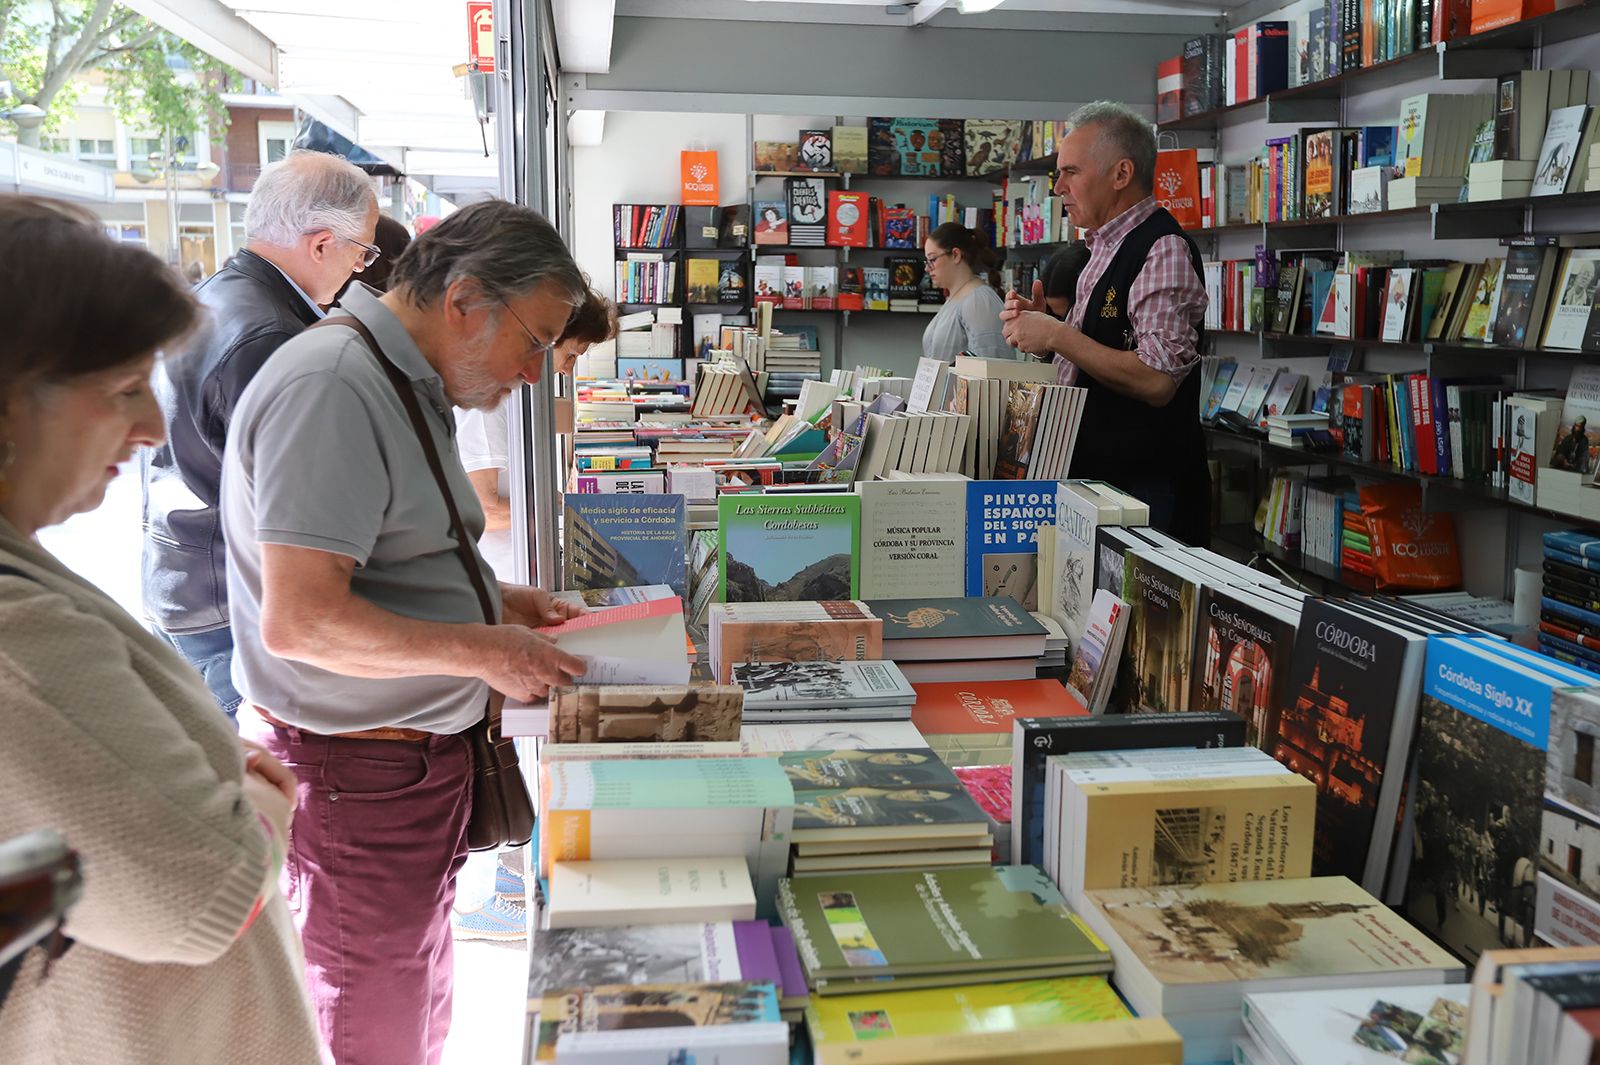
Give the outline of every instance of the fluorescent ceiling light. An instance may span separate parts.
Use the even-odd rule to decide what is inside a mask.
[[[985,13],[994,10],[1005,0],[956,0],[958,11],[964,15]]]

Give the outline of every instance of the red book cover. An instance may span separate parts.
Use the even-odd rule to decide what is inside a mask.
[[[913,684],[916,695],[911,721],[925,735],[968,735],[986,733],[1011,733],[1013,719],[1023,717],[1087,716],[1087,710],[1077,698],[1057,680],[1038,679],[1006,682],[991,681],[926,683]]]
[[[1181,56],[1175,56],[1157,64],[1157,110],[1156,117],[1158,122],[1166,122],[1182,117],[1182,97],[1183,63]]]
[[[1230,102],[1236,104],[1244,102],[1250,98],[1248,93],[1249,77],[1249,54],[1247,30],[1239,30],[1233,36],[1234,58],[1234,97]]]
[[[953,771],[979,807],[998,824],[1009,824],[1011,820],[1011,765],[954,767]]]
[[[1418,461],[1424,472],[1437,475],[1443,472],[1439,467],[1439,458],[1435,443],[1437,436],[1432,384],[1430,378],[1418,373],[1415,377],[1416,394],[1414,400],[1414,407],[1420,410],[1419,429],[1417,437]]]
[[[868,198],[866,193],[840,190],[831,190],[828,195],[826,244],[830,246],[841,247],[868,247]]]
[[[1470,33],[1477,34],[1522,20],[1551,13],[1555,8],[1555,0],[1471,0]]]

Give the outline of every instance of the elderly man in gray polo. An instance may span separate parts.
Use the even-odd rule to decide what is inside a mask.
[[[310,992],[338,1065],[416,1065],[438,1062],[450,1018],[452,879],[466,857],[472,759],[461,733],[481,717],[489,688],[527,699],[581,674],[586,666],[536,630],[569,616],[570,609],[535,588],[497,586],[489,566],[470,548],[501,623],[488,625],[452,534],[449,513],[402,398],[401,383],[417,398],[470,546],[483,531],[484,516],[456,451],[451,406],[491,408],[523,381],[538,381],[548,353],[588,286],[553,226],[533,211],[500,201],[469,205],[423,235],[400,257],[385,295],[354,284],[340,307],[367,329],[380,354],[352,327],[311,328],[281,348],[246,390],[235,415],[224,464],[222,498],[236,641],[233,677],[243,698],[239,727],[295,771],[299,798],[286,868],[286,889],[301,926]],[[393,381],[378,359],[387,357],[400,373]]]

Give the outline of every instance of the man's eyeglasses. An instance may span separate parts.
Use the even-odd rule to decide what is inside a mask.
[[[503,297],[497,297],[502,305],[522,329],[528,338],[532,349],[540,359],[547,355],[552,355],[557,342],[553,340],[548,342],[540,341],[537,337]]]
[[[360,268],[363,270],[373,265],[382,254],[381,249],[373,245],[348,237],[344,237],[347,241],[363,249],[363,255]]]
[[[942,251],[934,255],[926,257],[924,261],[926,267],[931,267],[935,265],[938,260],[949,254],[948,252]]]

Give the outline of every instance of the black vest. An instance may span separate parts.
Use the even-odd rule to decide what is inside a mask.
[[[1149,492],[1153,482],[1172,490],[1176,505],[1169,521],[1152,513],[1152,524],[1188,543],[1204,545],[1209,541],[1210,479],[1199,415],[1199,367],[1186,374],[1171,400],[1158,408],[1107,387],[1080,367],[1076,382],[1088,392],[1071,467],[1071,477],[1104,480],[1136,495]],[[1090,292],[1080,330],[1090,338],[1112,349],[1131,350],[1132,329],[1127,314],[1127,295],[1146,262],[1152,245],[1163,236],[1178,235],[1185,241],[1196,275],[1204,279],[1200,256],[1192,240],[1165,209],[1160,208],[1129,233]],[[1204,342],[1203,326],[1196,343],[1198,349]]]

